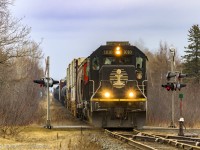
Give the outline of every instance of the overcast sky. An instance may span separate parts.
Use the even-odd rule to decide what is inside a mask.
[[[73,58],[86,57],[93,51],[108,41],[129,41],[133,44],[138,41],[142,40],[144,42],[144,46],[152,51],[158,50],[160,40],[166,42],[171,46],[175,46],[180,56],[184,54],[184,46],[188,46],[187,38],[188,30],[195,24],[200,24],[200,1],[196,0],[114,0],[15,0],[14,6],[10,7],[14,17],[23,18],[22,23],[32,28],[31,37],[35,41],[40,42],[42,38],[43,40],[41,47],[45,55],[45,57],[50,56],[50,76],[57,80],[66,77],[66,69],[68,64]]]

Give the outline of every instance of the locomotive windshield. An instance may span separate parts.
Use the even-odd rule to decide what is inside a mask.
[[[132,61],[131,62],[131,57],[119,57],[121,58],[113,57],[105,57],[103,60],[103,64],[106,65],[125,65],[123,64],[127,65],[131,65]]]
[[[143,68],[143,58],[141,57],[136,57],[136,67],[139,68]]]
[[[93,70],[99,70],[99,59],[100,58],[97,57],[93,58],[92,62],[92,66]]]

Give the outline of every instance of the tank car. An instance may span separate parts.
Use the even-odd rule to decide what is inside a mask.
[[[82,58],[74,59],[67,69],[67,83],[69,83],[67,86],[67,106],[70,111],[77,117],[87,120],[93,124],[94,126],[108,128],[127,128],[131,127],[140,128],[145,124],[146,117],[147,101],[147,82],[146,66],[147,58],[145,54],[135,46],[126,41],[120,42],[107,42],[106,45],[103,45],[96,49],[91,55],[86,58]]]

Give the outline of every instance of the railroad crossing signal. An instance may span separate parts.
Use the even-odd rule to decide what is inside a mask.
[[[43,78],[42,78],[38,80],[33,80],[34,83],[40,84],[41,87],[47,87],[47,82],[49,82],[49,87],[53,87],[54,84],[58,84],[60,82],[51,78],[47,78],[45,77]]]
[[[183,74],[178,72],[174,72],[168,71],[167,75],[166,76],[166,77],[168,81],[172,78],[175,77],[179,80],[182,78],[189,76],[187,74]]]
[[[172,72],[169,71],[166,76],[167,80],[169,81],[171,78],[176,77],[176,73]]]
[[[180,92],[181,88],[186,87],[186,84],[180,83],[180,79],[188,76],[187,74],[183,74],[178,72],[174,72],[168,71],[167,75],[166,76],[167,80],[170,81],[171,78],[175,78],[175,81],[173,82],[168,82],[167,84],[164,84],[161,86],[167,89],[167,91],[176,91],[177,88]]]
[[[46,126],[43,127],[50,129],[52,128],[51,124],[50,115],[50,98],[49,91],[49,87],[51,87],[55,84],[57,84],[60,82],[56,80],[53,80],[53,79],[49,77],[49,55],[46,60],[45,76],[47,77],[44,77],[38,80],[33,80],[34,83],[40,84],[40,86],[48,87],[47,88],[47,115]]]
[[[181,88],[186,87],[186,84],[178,83],[166,83],[168,84],[163,84],[162,87],[166,88],[167,92],[168,91],[172,90],[170,91],[176,91],[178,89],[180,92]]]

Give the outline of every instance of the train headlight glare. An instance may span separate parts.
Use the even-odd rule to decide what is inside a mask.
[[[118,47],[116,47],[115,51],[115,55],[118,56],[120,56],[122,53],[121,49],[118,45]]]
[[[110,97],[110,93],[109,92],[105,92],[104,95],[107,99],[108,98]]]
[[[129,90],[127,93],[127,97],[130,98],[135,98],[136,96],[136,92],[133,90]]]
[[[129,97],[132,98],[136,95],[132,92],[129,92]]]
[[[120,50],[116,50],[115,54],[116,52],[116,55],[120,55],[121,53],[121,51]]]
[[[119,51],[120,50],[120,46],[117,46],[116,49],[117,50]]]

